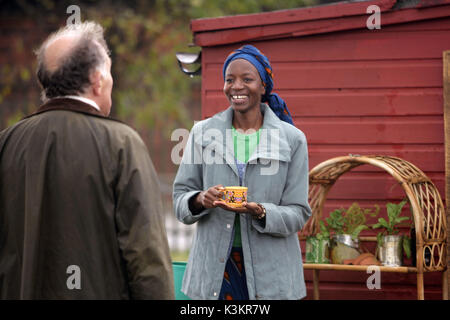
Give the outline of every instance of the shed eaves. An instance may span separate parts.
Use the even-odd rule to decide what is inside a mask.
[[[191,26],[194,36],[194,43],[201,47],[231,44],[246,41],[253,41],[300,36],[355,29],[366,28],[366,22],[368,18],[367,8],[372,5],[378,6],[382,15],[382,25],[388,25],[450,16],[450,0],[372,0],[370,1],[353,1],[296,9],[284,10],[254,14],[241,15],[213,18],[196,19],[191,22]]]

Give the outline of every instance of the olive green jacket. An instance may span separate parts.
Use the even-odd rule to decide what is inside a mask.
[[[165,228],[158,180],[146,147],[136,132],[121,122],[104,117],[91,106],[73,99],[57,98],[42,106],[37,112],[0,133],[0,299],[174,299],[172,268]]]

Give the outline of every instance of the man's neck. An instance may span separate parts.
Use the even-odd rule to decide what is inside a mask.
[[[78,100],[87,104],[91,105],[91,106],[99,111],[101,111],[101,110],[97,103],[93,100],[89,98],[83,96],[73,95],[65,95],[67,96],[62,96],[58,98],[68,98]]]

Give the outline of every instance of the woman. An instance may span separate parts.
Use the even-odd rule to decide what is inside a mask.
[[[231,53],[223,65],[224,92],[231,105],[228,109],[196,124],[191,131],[174,184],[173,198],[175,214],[180,221],[186,224],[198,223],[183,282],[182,291],[193,299],[300,299],[306,296],[300,248],[297,234],[312,213],[307,200],[308,186],[308,158],[306,138],[302,132],[292,125],[292,119],[284,101],[278,95],[270,93],[273,87],[272,69],[268,60],[259,50],[248,44]],[[223,186],[248,186],[247,202],[240,208],[228,207],[222,199]]]

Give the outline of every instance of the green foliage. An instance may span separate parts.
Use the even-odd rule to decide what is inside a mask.
[[[188,261],[189,254],[189,250],[182,251],[178,251],[174,250],[170,252],[171,257],[172,261],[183,262]]]
[[[350,234],[354,240],[356,239],[361,231],[370,228],[366,225],[367,217],[374,217],[378,215],[380,209],[378,205],[375,205],[373,210],[371,209],[362,209],[359,204],[355,202],[347,210],[345,216],[345,233]]]
[[[323,222],[319,222],[322,233],[322,228],[326,229],[329,233],[340,234],[350,234],[352,237],[352,239],[357,239],[361,231],[368,229],[370,228],[366,225],[367,217],[374,217],[378,215],[380,208],[376,204],[373,209],[364,209],[360,207],[358,203],[354,202],[348,209],[337,209],[330,213],[329,217],[325,219],[328,225],[326,228]]]
[[[377,234],[377,242],[379,247],[383,246],[382,245],[382,237],[385,235],[395,235],[399,233],[399,228],[402,222],[411,219],[408,217],[400,217],[401,213],[404,206],[407,202],[406,199],[397,204],[391,203],[387,203],[386,207],[387,211],[388,220],[383,218],[379,218],[377,223],[372,226],[373,229],[381,229],[382,231]],[[406,234],[403,238],[403,247],[404,251],[408,258],[409,258],[411,254],[410,247],[410,238]]]
[[[321,238],[317,237],[308,237],[306,240],[306,248],[305,257],[307,263],[329,263],[329,238]]]
[[[176,0],[168,0],[172,4],[178,4],[174,7],[179,7],[179,10],[187,9],[188,14],[193,18],[215,17],[227,15],[247,14],[282,9],[292,8],[315,5],[318,2],[314,0],[217,0],[213,1],[207,0],[184,0],[180,1]],[[180,6],[180,3],[185,4]]]
[[[319,221],[319,224],[320,232],[316,234],[316,238],[320,240],[324,239],[329,239],[330,237],[330,229],[325,224],[323,221]]]
[[[8,127],[13,125],[19,121],[25,116],[21,111],[22,110],[17,110],[12,116],[8,118],[7,125]]]
[[[404,205],[406,204],[407,200],[403,200],[403,201],[397,204],[389,203],[386,205],[387,209],[388,221],[383,218],[379,218],[377,223],[372,226],[373,229],[384,229],[383,233],[385,233],[388,235],[393,235],[398,233],[399,231],[398,227],[400,226],[400,223],[406,220],[409,220],[409,217],[400,217],[401,212]]]
[[[411,238],[408,236],[403,236],[403,243],[402,241],[403,250],[409,260],[410,256],[411,258]]]
[[[89,19],[99,21],[106,29],[105,36],[112,52],[114,85],[113,96],[115,114],[118,118],[123,119],[139,129],[154,128],[163,132],[164,138],[169,138],[172,131],[177,127],[190,127],[193,121],[188,112],[188,107],[191,97],[190,91],[193,87],[193,83],[183,73],[179,71],[175,57],[175,52],[183,49],[189,41],[189,31],[184,23],[173,21],[167,18],[166,14],[156,6],[154,11],[148,8],[143,12],[127,8],[119,15],[106,15],[95,10],[88,11]],[[108,8],[112,11],[116,8]]]
[[[334,231],[334,234],[343,234],[344,232],[344,217],[343,215],[344,209],[337,209],[330,213],[329,217],[325,219],[327,223],[330,233]]]
[[[119,118],[129,123],[138,130],[156,129],[163,132],[163,138],[169,138],[172,131],[178,127],[191,128],[194,120],[189,108],[200,102],[195,100],[193,93],[200,90],[201,77],[189,78],[179,70],[175,56],[176,51],[193,51],[198,52],[201,48],[189,47],[192,41],[192,35],[189,25],[192,19],[241,14],[292,8],[315,4],[316,0],[194,0],[114,1],[110,0],[96,1],[85,0],[76,2],[81,10],[81,20],[96,20],[106,29],[105,36],[112,53],[112,71],[114,80],[112,116]],[[31,2],[17,1],[10,5],[21,18],[28,19],[45,28],[39,29],[55,30],[63,24],[69,16],[66,12],[66,8],[73,3],[69,1],[43,0]],[[16,72],[1,71],[0,86],[0,104],[4,103],[10,93],[15,91],[13,83],[32,83],[28,90],[34,90],[33,94],[28,94],[27,98],[33,106],[39,104],[39,96],[33,75],[35,67],[35,59],[25,59],[22,65],[15,65]],[[31,55],[31,48],[36,48],[40,43],[24,43],[20,38],[12,45],[13,55],[25,53]],[[13,109],[11,122],[1,118],[0,127],[17,120],[16,113]],[[7,112],[6,117],[11,117],[11,112]]]

